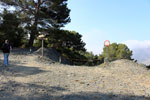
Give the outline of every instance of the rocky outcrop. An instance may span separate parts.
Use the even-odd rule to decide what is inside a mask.
[[[42,58],[41,60],[39,56],[39,60],[45,61],[46,64],[46,61],[58,62],[64,64],[70,64],[69,60],[65,59],[62,55],[53,48],[43,48],[43,60]],[[40,48],[33,53],[36,54],[40,56],[42,56],[42,48]]]

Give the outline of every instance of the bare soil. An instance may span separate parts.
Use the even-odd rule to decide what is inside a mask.
[[[50,62],[49,64],[48,61],[39,61],[38,55],[32,54],[17,51],[11,53],[9,59],[10,63],[8,67],[3,67],[3,56],[0,52],[0,57],[1,61],[0,66],[0,100],[150,100],[150,71],[146,69],[144,65],[138,64],[131,61],[125,60],[119,60],[112,62],[108,64],[104,64],[97,66],[93,67],[83,66],[74,66],[55,63]]]

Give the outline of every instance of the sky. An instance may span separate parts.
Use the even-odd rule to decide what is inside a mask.
[[[142,62],[150,62],[150,52],[149,54],[150,48],[150,0],[68,0],[68,8],[71,9],[70,15],[71,19],[71,22],[65,26],[65,29],[79,32],[83,36],[82,39],[86,44],[85,48],[86,47],[87,51],[91,51],[95,54],[99,54],[101,53],[104,46],[104,40],[108,40],[112,43],[116,42],[117,43],[123,43],[127,45],[132,51],[133,49],[133,58],[134,58]]]

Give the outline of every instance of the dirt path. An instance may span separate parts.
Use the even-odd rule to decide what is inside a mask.
[[[143,67],[135,63],[128,61],[124,60],[116,61],[112,63],[105,67],[99,67],[101,66],[93,67],[77,66],[73,66],[58,64],[50,64],[38,62],[36,55],[16,54],[10,54],[10,64],[7,68],[2,66],[2,63],[0,66],[0,100],[150,100],[150,72]],[[3,59],[1,55],[1,60]]]

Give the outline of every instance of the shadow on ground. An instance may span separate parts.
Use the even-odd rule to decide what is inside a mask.
[[[20,83],[13,81],[7,81],[9,82],[4,82],[0,84],[0,100],[55,100],[56,97],[56,100],[57,100],[57,96],[55,95],[60,94],[63,92],[61,91],[66,91],[67,89],[57,86],[45,86],[33,83]]]
[[[46,72],[48,72],[40,69],[40,68],[33,66],[35,67],[30,66],[32,67],[25,66],[11,65],[7,67],[4,66],[0,66],[0,74],[3,75],[8,76],[12,76],[12,75],[16,77],[22,77],[30,75],[33,75]]]
[[[0,86],[0,100],[150,100],[150,98],[142,96],[129,95],[115,94],[111,93],[107,94],[95,92],[88,92],[72,93],[67,94],[69,95],[65,95],[62,93],[66,91],[68,92],[69,90],[65,88],[58,86],[46,86],[35,84],[27,84],[18,83],[14,81],[10,81],[6,83],[2,83]]]

